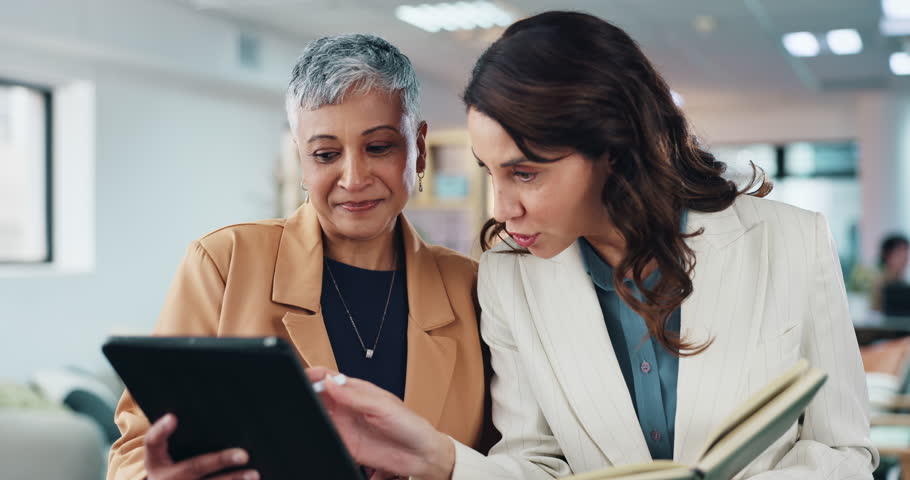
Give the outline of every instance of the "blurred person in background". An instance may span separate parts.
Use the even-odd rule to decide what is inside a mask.
[[[879,254],[879,264],[880,272],[873,285],[870,294],[870,309],[877,311],[882,311],[883,305],[883,292],[886,287],[894,285],[906,285],[905,279],[908,262],[910,258],[910,242],[905,235],[893,234],[886,237],[881,244]]]
[[[424,244],[402,212],[425,170],[427,124],[420,120],[417,77],[408,58],[390,43],[371,35],[342,35],[321,38],[308,45],[294,68],[287,93],[287,114],[299,152],[306,201],[290,218],[237,224],[220,229],[192,242],[178,270],[154,332],[163,336],[279,336],[295,345],[306,364],[327,366],[378,385],[431,425],[460,442],[475,446],[480,438],[484,413],[485,380],[474,293],[477,263],[449,249]],[[110,451],[108,479],[126,480],[198,479],[257,479],[259,474],[251,469],[218,475],[221,469],[246,465],[249,453],[235,448],[174,462],[168,455],[168,438],[179,426],[179,419],[167,414],[152,426],[127,391],[116,410],[116,422],[123,434]]]
[[[486,456],[449,437],[406,409],[399,399],[366,381],[350,378],[342,385],[327,381],[323,399],[355,460],[393,474],[430,479],[550,479],[617,465],[665,459],[693,465],[713,429],[737,406],[803,357],[829,376],[803,417],[737,476],[754,479],[870,479],[880,457],[871,443],[865,378],[849,314],[841,269],[826,220],[819,214],[762,198],[772,187],[757,169],[750,184],[741,189],[723,177],[725,165],[699,146],[661,76],[626,32],[596,17],[575,12],[547,12],[514,23],[478,60],[464,94],[473,153],[491,175],[495,207],[483,241],[502,233],[507,238],[481,257],[478,284],[483,339],[491,350],[493,419],[503,438]],[[310,380],[334,378],[331,368],[310,368]]]

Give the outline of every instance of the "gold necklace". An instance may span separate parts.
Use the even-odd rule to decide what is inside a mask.
[[[370,359],[373,357],[378,344],[383,326],[394,285],[395,278],[397,271],[397,254],[393,262],[394,268],[386,302],[375,341],[372,348],[367,348],[364,342],[357,326],[350,311],[347,306],[335,279],[327,258],[324,257],[324,264],[328,272],[339,298],[352,325],[359,342],[364,351],[366,359]]]

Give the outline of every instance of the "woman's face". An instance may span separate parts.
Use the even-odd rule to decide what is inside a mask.
[[[426,124],[422,122],[416,129],[404,114],[399,95],[375,91],[347,97],[342,104],[324,106],[313,111],[298,111],[298,127],[295,133],[301,162],[304,184],[327,238],[361,241],[373,239],[393,230],[398,216],[405,206],[413,190],[417,172],[424,171]]]
[[[597,235],[606,223],[606,213],[601,200],[601,194],[606,177],[606,162],[593,162],[576,151],[540,152],[547,158],[565,157],[553,163],[535,163],[527,160],[519,148],[499,123],[472,108],[468,113],[468,126],[473,151],[479,162],[490,171],[494,196],[494,216],[497,221],[505,223],[507,231],[517,243],[538,257],[550,258],[561,252],[582,236]]]
[[[904,244],[898,244],[889,254],[886,258],[886,267],[889,272],[896,276],[903,276],[905,270],[908,264],[908,260],[910,260],[910,245]]]

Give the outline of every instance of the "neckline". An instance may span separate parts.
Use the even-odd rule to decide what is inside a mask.
[[[377,270],[367,269],[355,266],[338,261],[325,256],[324,258],[326,261],[331,263],[332,268],[338,267],[359,273],[381,275],[379,274],[390,275],[394,272],[401,272],[405,269],[401,266],[394,270]]]

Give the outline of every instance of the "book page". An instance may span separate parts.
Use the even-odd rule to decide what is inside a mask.
[[[698,468],[706,473],[706,479],[728,479],[744,468],[795,425],[800,416],[826,379],[826,375],[817,369],[809,369],[804,375],[725,435],[711,448],[697,464]]]
[[[726,435],[742,423],[797,380],[809,367],[808,360],[801,359],[789,369],[748,398],[745,402],[737,408],[722,421],[718,425],[709,436],[707,441],[699,455],[700,459],[709,451]]]

